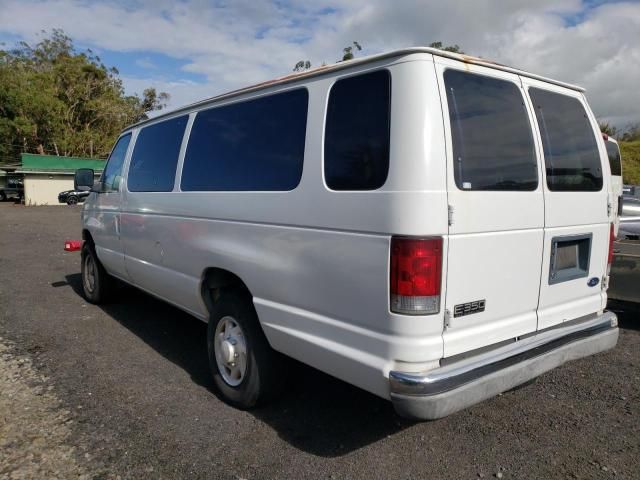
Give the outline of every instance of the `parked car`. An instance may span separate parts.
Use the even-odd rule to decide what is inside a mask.
[[[524,383],[563,363],[615,347],[618,335],[616,315],[605,310],[607,273],[613,245],[612,183],[606,150],[595,119],[581,88],[483,60],[430,48],[413,48],[337,64],[222,95],[127,127],[117,140],[98,185],[88,197],[82,211],[83,244],[81,265],[83,292],[88,302],[101,303],[113,293],[113,278],[119,278],[208,322],[207,340],[212,378],[223,399],[240,408],[250,408],[274,397],[283,384],[287,355],[389,400],[401,415],[419,419],[439,418]],[[93,186],[93,170],[76,171],[76,188]]]
[[[640,239],[640,198],[635,197],[625,196],[623,200],[620,222],[620,229],[618,239],[622,240],[626,239],[631,240],[636,240]]]
[[[78,203],[83,202],[89,195],[91,191],[75,190],[71,190],[60,192],[58,196],[58,203],[65,203],[69,205],[74,205]]]
[[[625,196],[629,196],[636,197],[640,198],[640,186],[636,185],[624,185],[623,188],[623,195]]]
[[[10,198],[21,200],[24,196],[24,185],[22,180],[18,179],[8,179],[5,187],[0,187],[0,201],[5,201]]]

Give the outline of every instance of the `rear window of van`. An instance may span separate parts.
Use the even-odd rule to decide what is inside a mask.
[[[621,176],[621,157],[619,148],[617,144],[613,142],[609,141],[605,141],[609,162],[610,164],[611,174],[615,176]]]
[[[481,75],[454,70],[447,70],[444,74],[452,137],[455,181],[458,188],[464,190],[486,190],[527,191],[536,190],[538,183],[538,169],[531,126],[521,90],[515,83]]]
[[[600,157],[596,137],[584,107],[578,99],[557,93],[537,88],[530,88],[529,93],[533,102],[543,144],[548,189],[552,191],[598,191],[602,189],[603,181]]]

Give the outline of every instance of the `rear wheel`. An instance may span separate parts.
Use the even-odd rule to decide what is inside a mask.
[[[85,299],[91,303],[97,304],[106,302],[109,298],[112,292],[114,279],[110,276],[107,273],[97,257],[95,250],[92,244],[84,242],[81,253],[81,273],[83,292]]]
[[[262,330],[250,295],[244,292],[228,291],[221,294],[212,311],[208,327],[208,351],[210,367],[216,388],[226,402],[238,408],[248,409],[272,399],[280,393],[285,380],[283,356],[271,348]]]
[[[6,193],[4,191],[0,191],[0,201],[6,201],[7,197]]]

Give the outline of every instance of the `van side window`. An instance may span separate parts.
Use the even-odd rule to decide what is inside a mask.
[[[324,173],[327,186],[334,190],[371,190],[380,188],[386,182],[389,166],[391,76],[386,69],[339,80],[333,85],[329,96],[325,130],[324,155]]]
[[[129,133],[119,138],[110,155],[102,175],[101,182],[103,192],[115,192],[119,191],[123,165],[131,138],[131,134]]]
[[[457,187],[462,190],[527,191],[536,190],[538,183],[538,171],[532,131],[522,94],[518,86],[512,82],[455,70],[447,70],[444,74],[453,146],[454,176]]]
[[[552,191],[600,191],[603,184],[602,171],[597,143],[592,126],[584,108],[578,99],[557,93],[530,87],[529,93],[533,103],[543,143],[548,188]]]
[[[308,93],[306,89],[298,89],[197,112],[193,125],[185,157],[181,183],[182,191],[287,191],[295,189],[301,180],[304,157],[308,102]]]
[[[610,141],[605,141],[609,162],[610,164],[611,174],[615,176],[622,176],[621,161],[621,157],[618,145]]]
[[[138,134],[134,147],[129,168],[127,187],[130,192],[167,192],[173,190],[177,163],[186,125],[189,117],[185,116],[174,118],[145,127]]]

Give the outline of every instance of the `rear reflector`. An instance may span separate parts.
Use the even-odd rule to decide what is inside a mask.
[[[79,240],[66,240],[64,244],[64,250],[69,252],[78,251],[81,249],[83,241]]]
[[[441,287],[442,259],[442,238],[417,239],[413,238],[392,237],[391,244],[390,275],[390,296],[391,312],[416,315],[421,314],[434,314],[439,312]]]
[[[614,254],[614,246],[615,238],[614,227],[613,222],[610,226],[609,251],[608,249],[608,261],[607,266],[611,266],[613,260]]]

